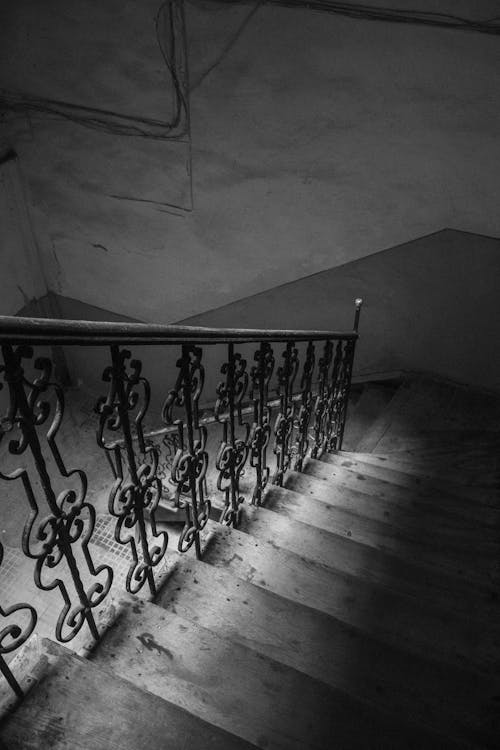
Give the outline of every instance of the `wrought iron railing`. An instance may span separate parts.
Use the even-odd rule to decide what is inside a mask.
[[[157,526],[158,507],[169,486],[174,488],[172,504],[186,514],[177,547],[182,554],[193,547],[197,556],[202,557],[202,530],[216,509],[220,523],[238,527],[245,494],[240,483],[245,472],[247,500],[256,505],[264,503],[267,484],[283,485],[288,469],[301,471],[307,454],[315,457],[341,447],[362,300],[356,300],[355,324],[350,332],[216,329],[120,323],[105,323],[0,317],[1,366],[7,402],[0,424],[0,478],[21,487],[27,503],[20,543],[25,556],[33,561],[35,587],[42,591],[58,591],[63,603],[54,629],[57,641],[70,642],[86,623],[94,640],[100,636],[94,613],[112,588],[113,566],[93,560],[97,549],[92,543],[96,524],[96,509],[85,468],[67,468],[59,434],[65,411],[65,390],[53,375],[52,356],[47,356],[46,347],[97,347],[108,350],[109,362],[102,375],[108,392],[95,400],[97,443],[111,470],[108,510],[114,524],[114,542],[130,554],[124,587],[134,595],[146,587],[152,597],[158,590],[154,572],[164,558],[169,541],[168,531]],[[146,431],[144,423],[151,401],[151,388],[140,361],[132,358],[129,346],[177,348],[179,355],[173,387],[165,393],[161,427]],[[22,692],[7,663],[7,656],[24,643],[36,627],[37,611],[33,604],[0,602],[0,670],[16,694]],[[222,348],[221,380],[210,395],[205,392],[204,349],[218,345]],[[160,476],[161,445],[175,445],[168,482]],[[219,447],[209,455],[208,427],[220,429]],[[217,477],[215,491],[207,492],[207,472]],[[254,347],[252,367],[239,350]],[[34,347],[42,348],[41,356],[34,357]],[[0,545],[0,566],[4,551]],[[165,383],[171,374],[163,373]]]

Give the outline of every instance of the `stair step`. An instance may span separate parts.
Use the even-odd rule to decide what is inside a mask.
[[[144,691],[125,680],[89,661],[81,658],[61,645],[47,639],[41,639],[40,657],[32,670],[37,679],[21,703],[3,719],[0,729],[0,738],[6,748],[29,750],[77,748],[81,750],[137,750],[141,748],[160,748],[176,750],[186,747],[204,750],[209,747],[231,750],[243,750],[254,746],[235,736],[202,720],[160,697]]]
[[[349,403],[343,441],[343,448],[346,450],[351,450],[355,448],[359,441],[373,422],[386,407],[393,397],[395,386],[386,384],[372,384],[368,383],[364,387],[362,392],[354,407]]]
[[[322,612],[369,633],[379,640],[397,647],[401,645],[414,652],[427,654],[454,664],[465,664],[468,659],[480,669],[489,669],[492,663],[498,663],[500,644],[495,639],[495,632],[488,622],[477,623],[440,607],[432,607],[415,599],[340,571],[330,569],[266,542],[261,542],[246,534],[209,522],[206,527],[204,561],[210,565],[227,570],[235,577],[316,610]]]
[[[486,619],[500,614],[499,607],[494,605],[491,591],[479,591],[478,587],[464,582],[461,578],[436,569],[432,565],[425,566],[419,557],[416,562],[408,561],[377,548],[374,544],[366,545],[341,534],[334,533],[287,517],[264,507],[243,507],[241,524],[237,530],[250,534],[260,540],[290,551],[327,567],[350,574],[427,602],[443,606],[451,610],[467,614],[472,610],[479,617]],[[303,495],[306,504],[309,499]],[[289,492],[282,490],[285,495]]]
[[[394,728],[393,717],[385,715],[384,701],[379,697],[377,711],[333,686],[313,678],[243,645],[161,607],[145,603],[126,602],[123,607],[116,625],[97,647],[94,657],[100,665],[112,670],[139,686],[240,737],[261,748],[322,748],[328,746],[334,733],[340,743],[362,747],[373,728],[387,740],[398,736],[405,743],[414,730],[437,744],[437,739],[415,725],[421,703],[426,707],[420,712],[435,731],[461,738],[455,728],[461,723],[461,732],[476,738],[488,736],[480,726],[487,718],[481,705],[470,705],[470,695],[465,702],[464,684],[481,695],[483,708],[491,702],[482,678],[459,672],[460,698],[444,674],[446,689],[454,693],[454,706],[464,704],[462,712],[452,709],[450,718],[442,711],[440,694],[436,691],[434,716],[429,722],[429,698],[422,689],[412,689],[399,704],[413,720],[407,725],[402,715]],[[373,699],[377,696],[373,675],[361,691],[354,684],[354,690]],[[391,675],[383,681],[397,700],[399,682]],[[430,681],[439,680],[440,670],[431,665]],[[422,683],[422,666],[419,661],[414,671]],[[404,670],[399,668],[399,681],[404,678]],[[337,657],[337,666],[346,660]],[[418,697],[420,704],[415,711],[415,701]],[[344,646],[350,645],[344,636]]]
[[[286,487],[303,494],[308,494],[314,498],[356,515],[390,526],[395,537],[418,545],[424,555],[438,564],[448,567],[451,563],[456,571],[461,570],[474,580],[481,581],[484,575],[493,581],[498,573],[498,545],[496,533],[493,529],[483,527],[475,521],[470,522],[434,511],[432,502],[418,502],[406,493],[406,502],[397,503],[395,497],[387,498],[385,488],[379,488],[377,496],[343,486],[336,486],[324,479],[296,472],[290,472],[286,480]],[[404,488],[400,488],[401,492],[397,497],[405,497]]]
[[[304,493],[312,491],[310,481],[306,481],[302,474],[298,474],[296,480],[303,483],[302,493],[273,487],[270,491],[272,507],[291,518],[306,518],[308,513],[310,524],[322,526],[332,533],[344,536],[355,541],[393,555],[400,559],[423,566],[427,569],[445,572],[457,579],[463,580],[468,589],[472,584],[484,597],[484,601],[499,602],[496,583],[492,583],[489,577],[468,575],[465,565],[466,561],[458,554],[435,544],[411,526],[406,529],[396,527],[387,522],[367,517],[330,503],[321,495],[325,487],[319,483],[314,495]],[[358,496],[354,493],[350,493],[352,498],[357,502]],[[284,494],[290,492],[290,498]]]
[[[326,747],[333,731],[339,729],[344,736],[361,707],[329,686],[213,632],[167,609],[140,601],[124,601],[115,626],[104,637],[93,654],[94,661],[144,689],[185,709],[196,716],[246,740],[259,748],[309,748]]]
[[[468,493],[468,488],[461,485],[459,475],[460,467],[463,462],[459,457],[454,458],[458,468],[450,468],[448,472],[443,467],[443,462],[437,462],[438,468],[434,472],[426,470],[426,462],[418,462],[410,459],[406,461],[393,459],[391,454],[384,456],[378,454],[340,451],[342,452],[322,454],[321,461],[341,469],[389,482],[398,486],[433,491],[440,490],[440,495],[445,494],[458,499],[470,500]],[[482,504],[491,506],[491,501],[486,496]],[[450,483],[450,477],[457,485]],[[500,513],[497,519],[500,523]],[[481,478],[485,479],[484,472]],[[494,476],[490,470],[489,475]],[[474,471],[478,472],[479,466]]]
[[[386,742],[395,732],[403,747],[414,729],[422,736],[414,722],[424,722],[433,731],[445,737],[481,742],[491,746],[500,722],[496,717],[494,694],[500,686],[485,677],[446,667],[385,647],[358,633],[340,628],[330,636],[335,639],[335,650],[330,649],[331,664],[328,674],[335,684],[319,681],[243,645],[156,605],[124,601],[116,626],[106,634],[93,656],[100,666],[111,670],[141,687],[263,748],[327,748],[333,735],[342,746],[352,743],[363,744],[376,722],[378,742]],[[395,728],[393,711],[400,717]],[[432,736],[425,741],[438,741]]]
[[[308,458],[304,464],[303,473],[313,479],[325,482],[336,496],[345,489],[352,490],[376,500],[377,505],[390,513],[397,508],[398,513],[409,513],[420,514],[431,513],[439,529],[464,527],[464,521],[470,522],[474,529],[481,528],[481,538],[485,544],[491,539],[498,539],[497,530],[500,515],[497,509],[472,503],[468,498],[462,498],[446,490],[436,487],[432,483],[416,482],[411,487],[372,475],[373,470],[370,465],[366,472],[358,472],[351,469]],[[398,477],[398,481],[405,482],[405,478]],[[487,529],[482,527],[491,527],[490,534]],[[289,476],[294,477],[295,473],[290,472]]]

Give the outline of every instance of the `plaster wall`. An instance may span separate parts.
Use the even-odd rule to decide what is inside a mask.
[[[354,374],[359,377],[398,370],[423,371],[486,389],[500,390],[500,319],[497,311],[500,289],[500,239],[444,229],[434,234],[302,279],[182,321],[189,325],[292,328],[348,330],[352,327],[355,296],[364,298]]]
[[[500,47],[498,37],[415,26],[377,23],[270,5],[223,4],[186,2],[191,85],[192,165],[187,144],[110,135],[46,116],[6,116],[2,131],[3,145],[16,147],[27,183],[32,221],[52,292],[133,318],[169,323],[350,261],[447,226],[494,235],[500,234],[498,160]],[[167,120],[171,113],[172,87],[155,40],[153,19],[160,1],[92,0],[3,0],[0,28],[0,85],[48,97]],[[497,2],[419,0],[419,7],[484,18],[497,15]],[[189,192],[192,167],[193,203]]]
[[[352,330],[355,297],[360,296],[364,299],[354,373],[355,377],[368,379],[399,370],[426,372],[480,388],[500,391],[500,321],[497,310],[500,287],[500,240],[453,230],[439,232],[235,302],[179,322],[187,325],[243,328],[258,327]],[[174,384],[177,372],[176,361],[180,353],[179,347],[134,347],[133,356],[142,360],[146,377],[151,381],[153,397],[147,426],[159,427],[162,402]],[[67,347],[65,352],[73,382],[87,392],[91,402],[108,387],[102,381],[102,373],[109,361],[107,349]],[[216,387],[222,376],[219,371],[227,353],[224,346],[204,346],[203,358],[206,374],[203,402],[212,406],[216,397]],[[115,321],[120,316],[59,296],[57,303],[63,317]],[[256,346],[237,347],[247,361],[250,370]],[[284,346],[275,344],[275,355],[278,365]]]
[[[0,163],[0,255],[2,262],[2,273],[0,277],[0,315],[15,315],[21,309],[28,306],[38,309],[33,302],[47,293],[36,245],[33,236],[22,183],[16,158],[11,156]]]

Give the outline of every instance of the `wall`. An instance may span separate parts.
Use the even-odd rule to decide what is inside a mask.
[[[453,230],[444,230],[390,249],[249,297],[179,322],[183,324],[219,327],[352,330],[354,310],[353,299],[359,295],[364,299],[354,375],[364,379],[400,370],[426,372],[482,388],[500,391],[500,323],[498,313],[500,266],[500,240]],[[135,347],[132,355],[143,361],[145,375],[151,381],[153,396],[148,425],[158,427],[161,404],[176,380],[179,347]],[[107,349],[68,347],[66,353],[74,384],[88,392],[90,403],[100,394],[105,394],[107,386],[102,382],[102,373],[109,360]],[[205,346],[203,356],[207,376],[202,403],[213,404],[226,352],[224,346]],[[57,303],[66,318],[117,320],[112,314],[69,299],[58,298]],[[237,347],[252,367],[255,345]],[[277,364],[284,347],[275,345]]]
[[[17,148],[30,197],[30,212],[52,292],[132,318],[169,323],[341,264],[447,226],[494,235],[500,233],[498,208],[499,176],[498,40],[495,36],[355,20],[261,3],[238,34],[253,5],[200,2],[186,3],[191,81],[193,209],[191,212],[187,144],[113,136],[50,117],[6,116],[3,131],[4,145]],[[0,28],[0,85],[45,96],[162,119],[170,116],[172,89],[155,40],[153,19],[160,1],[92,0],[3,0]],[[445,1],[419,0],[418,6],[484,17],[497,15],[497,2]]]
[[[36,301],[47,292],[43,271],[40,265],[37,247],[33,236],[18,163],[14,154],[8,152],[0,156],[0,216],[1,238],[0,248],[2,263],[2,273],[0,277],[0,315],[14,315],[21,309],[29,306],[39,314],[40,309]]]
[[[358,376],[397,370],[426,371],[461,382],[489,389],[500,389],[500,319],[498,313],[500,285],[500,239],[448,230],[434,234],[239,301],[181,322],[192,325],[248,327],[305,328],[344,330],[352,328],[354,297],[364,298],[355,371]]]

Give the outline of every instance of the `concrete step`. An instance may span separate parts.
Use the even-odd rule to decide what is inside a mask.
[[[497,470],[492,468],[493,462],[498,463],[497,457],[488,459],[489,466],[481,473],[481,465],[476,465],[473,475],[464,473],[464,464],[467,460],[467,456],[456,456],[447,463],[439,459],[428,461],[409,458],[405,459],[395,458],[393,453],[382,456],[378,454],[340,451],[336,453],[329,453],[322,456],[321,461],[341,469],[383,480],[399,486],[418,489],[441,490],[441,496],[445,494],[455,498],[461,497],[470,500],[469,489],[466,484],[474,479],[477,474],[482,473],[479,481],[484,483],[488,478],[496,481]],[[485,494],[481,504],[492,506],[491,494]],[[500,524],[500,512],[497,518]]]
[[[343,487],[335,487],[330,482],[300,473],[290,472],[286,481],[286,487],[294,491],[295,495],[302,494],[335,510],[332,522],[347,529],[353,539],[393,553],[410,561],[417,561],[421,558],[428,565],[432,565],[468,581],[483,590],[498,590],[500,570],[496,537],[485,543],[482,539],[482,527],[476,528],[467,521],[462,525],[453,517],[441,518],[437,522],[432,510],[432,505],[420,507],[410,500],[410,505],[399,506],[383,497],[373,497],[362,492]]]
[[[129,602],[122,607],[117,624],[97,647],[94,657],[99,664],[134,682],[141,687],[238,736],[246,739],[259,748],[293,749],[327,747],[334,733],[344,741],[361,747],[373,725],[387,740],[396,736],[404,743],[414,730],[422,734],[415,722],[418,712],[414,707],[417,690],[412,691],[412,701],[406,700],[406,713],[412,715],[411,722],[400,716],[395,728],[381,699],[380,712],[325,682],[313,678],[179,615],[153,604]],[[440,719],[435,721],[436,731],[460,738],[451,728],[456,721]],[[479,735],[473,708],[463,730]],[[473,680],[483,696],[483,706],[487,704],[482,679],[474,676]],[[367,695],[375,695],[372,676],[371,690],[364,690]],[[424,730],[424,736],[430,734],[430,742],[438,739]],[[385,680],[386,685],[392,684],[390,678]],[[352,729],[356,721],[357,727],[353,734]]]
[[[206,527],[204,561],[209,565],[229,571],[235,578],[253,584],[278,595],[336,618],[347,624],[365,631],[377,639],[396,647],[403,647],[415,653],[430,655],[452,664],[465,664],[468,660],[482,670],[491,668],[491,663],[498,664],[500,646],[494,626],[487,622],[479,623],[438,606],[425,605],[416,599],[341,571],[333,570],[269,543],[259,541],[249,535],[210,522]]]
[[[66,750],[73,748],[80,750],[137,750],[139,748],[158,748],[176,750],[186,747],[202,750],[212,747],[218,750],[245,750],[254,746],[169,702],[136,686],[94,663],[81,658],[61,645],[47,639],[34,639],[24,646],[25,674],[24,687],[30,687],[23,701],[4,717],[0,726],[0,740],[3,748],[25,750]]]
[[[400,471],[395,473],[388,469],[373,469],[371,464],[367,464],[366,471],[356,471],[355,466],[347,467],[333,463],[308,458],[304,464],[303,471],[307,477],[326,482],[333,492],[338,494],[346,489],[355,491],[375,499],[381,508],[387,505],[393,508],[397,507],[400,512],[431,513],[440,528],[464,526],[464,521],[472,524],[474,528],[481,528],[481,537],[485,541],[498,538],[497,531],[500,512],[491,506],[473,503],[446,488],[436,487],[434,482],[417,481],[410,475],[402,476]],[[488,527],[492,530],[489,537],[487,531]]]
[[[493,589],[479,587],[463,580],[460,576],[447,573],[428,564],[417,554],[412,561],[380,549],[372,540],[370,544],[354,541],[352,537],[296,520],[264,507],[243,507],[241,524],[238,530],[250,534],[257,539],[290,551],[304,558],[328,567],[389,588],[395,591],[467,616],[472,610],[477,619],[487,621],[500,615],[500,607],[495,602]],[[304,506],[310,499],[302,495]],[[280,490],[286,495],[288,490]],[[404,552],[404,548],[400,548],[400,553]]]
[[[453,669],[385,647],[360,634],[339,629],[332,634],[337,646],[328,652],[334,661],[327,673],[334,685],[313,678],[242,644],[159,606],[133,600],[123,603],[116,625],[105,636],[92,656],[100,666],[113,671],[137,685],[262,748],[328,748],[333,735],[342,746],[363,745],[376,724],[378,741],[385,743],[397,735],[401,746],[405,746],[413,730],[432,743],[439,739],[418,726],[421,722],[443,738],[463,739],[491,746],[500,722],[496,716],[494,696],[499,686],[493,680],[462,670]]]

